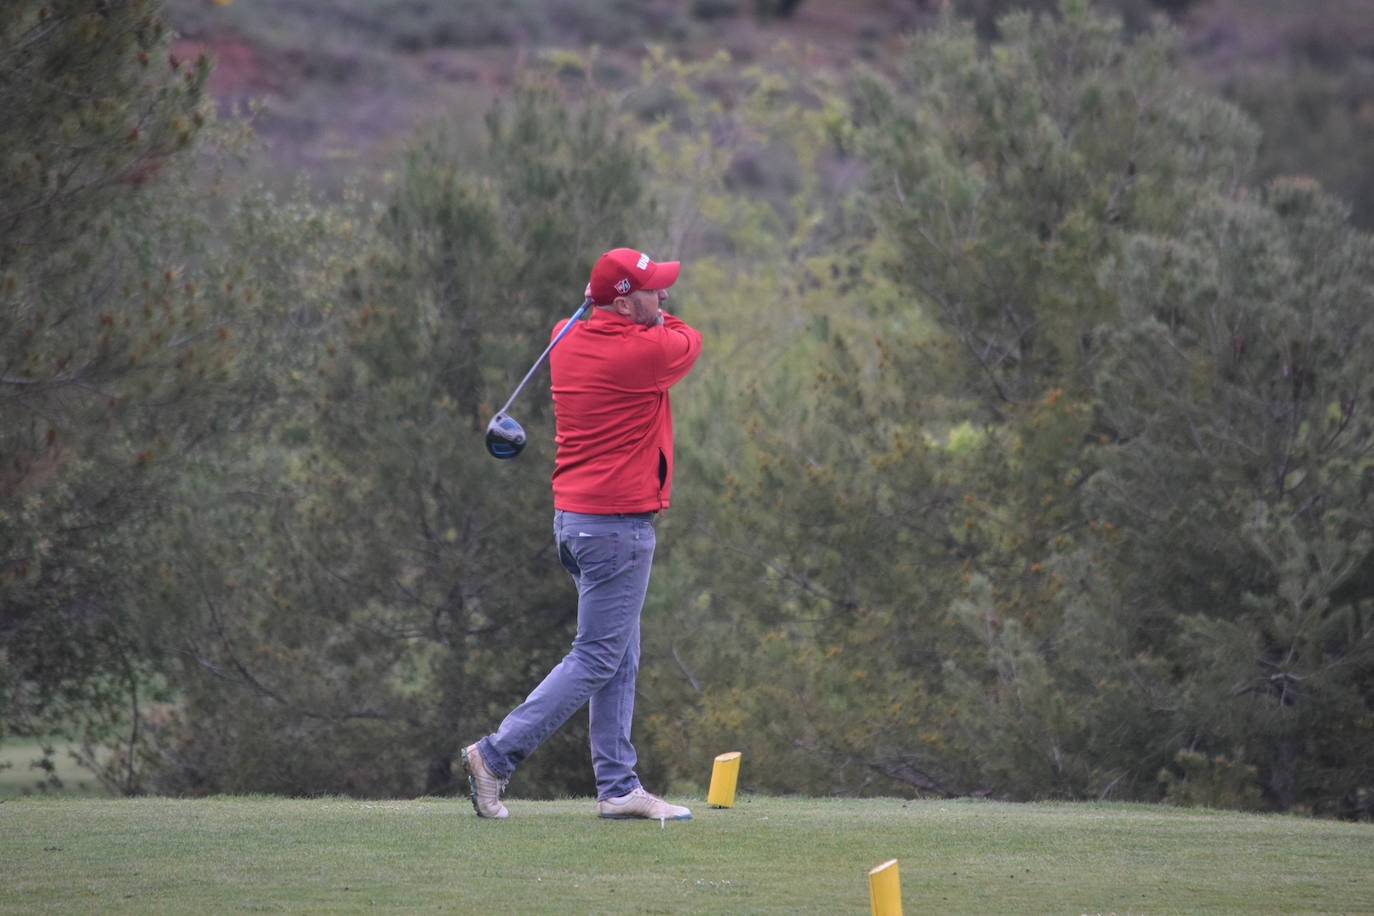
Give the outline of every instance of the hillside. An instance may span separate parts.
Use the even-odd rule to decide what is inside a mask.
[[[218,62],[210,86],[223,114],[244,114],[256,105],[255,123],[271,154],[254,168],[278,179],[304,170],[327,187],[347,178],[386,177],[416,125],[440,116],[478,124],[488,106],[541,51],[554,47],[598,48],[597,80],[609,89],[633,81],[648,44],[658,43],[692,59],[724,50],[743,63],[804,49],[814,67],[841,70],[860,62],[882,67],[891,61],[904,33],[933,22],[941,0],[805,0],[788,16],[761,20],[735,0],[625,4],[596,0],[556,3],[536,0],[499,6],[456,2],[437,9],[416,0],[269,3],[264,0],[168,0],[168,15],[180,36],[177,54],[211,53]],[[1186,65],[1204,89],[1224,93],[1262,124],[1266,138],[1255,176],[1259,181],[1277,174],[1310,174],[1354,206],[1358,223],[1374,226],[1374,178],[1362,164],[1374,157],[1374,24],[1359,0],[1316,0],[1302,5],[1273,0],[1204,0],[1157,4],[1177,11],[1176,21],[1185,34]],[[1114,0],[1131,29],[1162,15],[1143,0]],[[971,0],[962,6],[982,18],[1011,3]]]

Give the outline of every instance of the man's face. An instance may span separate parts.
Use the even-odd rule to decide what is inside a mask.
[[[662,315],[659,304],[668,297],[667,290],[645,290],[641,289],[632,292],[626,296],[617,298],[617,303],[624,302],[626,307],[618,311],[636,323],[650,327],[662,324]]]

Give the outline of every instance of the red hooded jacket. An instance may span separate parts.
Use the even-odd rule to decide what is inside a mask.
[[[689,372],[701,351],[701,333],[665,311],[663,325],[648,328],[607,309],[595,309],[591,318],[569,332],[549,354],[557,447],[552,482],[555,509],[580,513],[609,514],[657,511],[669,506],[673,461],[673,431],[668,389]],[[559,322],[550,336],[556,335],[566,322]]]

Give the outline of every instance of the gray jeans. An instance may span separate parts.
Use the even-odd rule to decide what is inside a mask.
[[[585,703],[589,707],[590,744],[599,800],[626,794],[641,785],[634,769],[638,757],[630,740],[640,648],[640,618],[657,540],[651,515],[597,515],[555,511],[554,530],[561,563],[571,573],[578,588],[578,626],[570,651],[516,709],[507,715],[496,732],[479,741],[479,749],[488,767],[500,778],[506,778],[536,748]]]

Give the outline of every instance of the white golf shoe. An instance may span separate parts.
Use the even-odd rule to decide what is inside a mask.
[[[500,800],[507,782],[498,777],[489,769],[481,755],[478,746],[474,744],[465,748],[461,751],[464,768],[467,774],[469,787],[469,797],[478,816],[488,818],[507,818],[510,814]]]
[[[629,793],[620,797],[604,799],[598,802],[598,813],[600,817],[617,819],[638,818],[663,820],[670,819],[678,820],[693,818],[689,808],[670,804],[646,791],[640,786]]]

